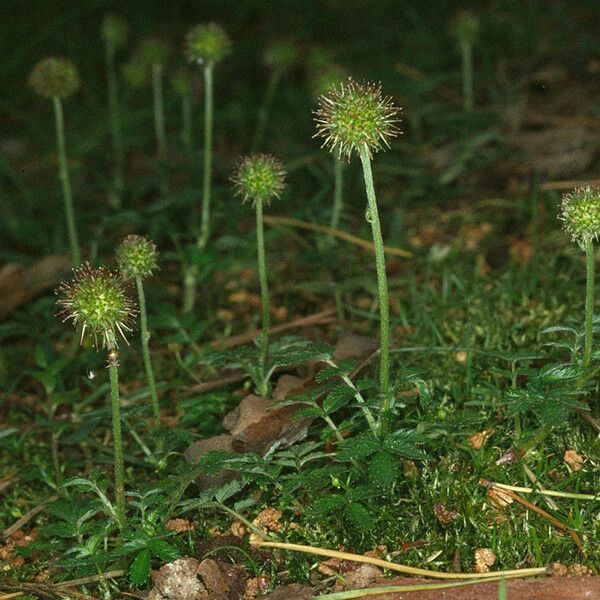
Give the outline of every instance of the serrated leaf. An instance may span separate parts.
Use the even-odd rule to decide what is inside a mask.
[[[328,415],[332,414],[346,405],[353,396],[352,390],[346,386],[338,386],[329,393],[324,400],[322,406],[324,412]]]
[[[426,441],[426,437],[415,430],[404,429],[400,429],[387,436],[383,442],[384,447],[391,452],[405,458],[414,459],[421,459],[426,456],[424,452],[417,447],[417,444],[421,444]]]
[[[163,560],[168,561],[172,561],[177,560],[180,556],[179,550],[174,546],[162,539],[157,538],[153,538],[148,541],[148,547],[154,555]]]
[[[145,547],[136,557],[132,563],[130,570],[129,578],[132,585],[139,586],[144,584],[148,579],[150,575],[151,565],[151,554],[149,549]]]
[[[370,512],[361,503],[353,502],[347,505],[345,509],[346,515],[351,522],[359,528],[363,530],[368,530],[372,528],[374,524],[373,518]]]
[[[569,363],[553,363],[555,364],[545,365],[539,372],[539,376],[542,381],[547,382],[557,382],[575,379],[581,376],[582,372],[580,368]]]
[[[227,500],[232,497],[240,491],[244,485],[240,480],[236,479],[225,484],[215,492],[215,500],[220,503],[223,503]]]
[[[344,507],[347,503],[346,499],[342,496],[338,494],[333,494],[329,496],[315,500],[310,507],[310,511],[314,517],[324,517],[329,516],[334,512]]]
[[[394,483],[398,474],[398,468],[397,461],[389,452],[380,452],[374,456],[369,463],[369,469],[368,467],[369,477],[375,486],[384,488],[389,487]]]
[[[345,440],[338,445],[338,458],[342,460],[358,460],[364,458],[373,454],[381,449],[381,442],[370,431]]]
[[[320,407],[316,406],[305,406],[294,413],[294,419],[301,419],[306,418],[319,417],[323,415],[323,411]]]

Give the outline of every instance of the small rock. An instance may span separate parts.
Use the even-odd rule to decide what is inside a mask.
[[[475,571],[479,573],[485,573],[490,571],[490,567],[494,565],[496,561],[496,555],[491,549],[487,548],[478,548],[475,552]]]
[[[565,463],[572,471],[577,472],[581,470],[585,459],[580,454],[573,450],[566,450],[563,457],[563,460]]]

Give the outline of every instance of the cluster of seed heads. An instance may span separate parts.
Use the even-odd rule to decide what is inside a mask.
[[[153,271],[158,268],[158,252],[155,244],[145,237],[137,235],[129,235],[122,241],[117,250],[116,257],[119,268],[125,278],[129,279],[138,277],[145,278],[151,275]]]
[[[314,112],[317,125],[317,136],[324,138],[323,146],[329,147],[330,151],[349,159],[353,151],[359,152],[364,147],[370,156],[382,149],[389,147],[389,140],[401,132],[396,125],[399,121],[399,110],[393,103],[390,97],[382,96],[381,87],[371,83],[359,84],[350,78],[345,85],[341,84],[319,98],[319,108]]]
[[[59,298],[58,303],[61,308],[59,315],[66,321],[70,320],[81,333],[81,342],[87,334],[96,347],[117,348],[119,336],[126,341],[126,333],[131,331],[132,325],[137,312],[134,304],[126,290],[122,277],[117,273],[104,268],[93,268],[87,263],[74,270],[74,278],[69,282],[63,282],[58,289]]]
[[[559,219],[563,222],[563,226],[566,232],[571,235],[572,240],[582,244],[591,239],[598,239],[600,232],[600,188],[596,188],[589,186],[585,186],[576,188],[563,196],[559,215]]]
[[[234,186],[235,194],[241,197],[244,202],[250,201],[254,204],[259,202],[267,206],[273,198],[279,198],[285,186],[285,177],[286,173],[280,161],[268,154],[255,154],[242,159],[232,179]]]
[[[69,60],[55,57],[49,57],[38,62],[31,73],[29,79],[29,83],[36,93],[47,98],[66,98],[74,93],[79,88],[79,80],[78,73],[75,67]]]
[[[217,63],[230,53],[231,49],[231,41],[229,37],[222,27],[215,23],[199,24],[191,29],[186,36],[185,43],[186,53],[190,61],[200,63]]]

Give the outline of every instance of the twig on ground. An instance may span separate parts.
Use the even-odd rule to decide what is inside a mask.
[[[343,231],[326,226],[311,223],[288,217],[274,216],[264,216],[264,222],[272,226],[283,225],[317,232],[336,237],[345,241],[363,248],[374,253],[374,247],[373,243]],[[384,246],[384,253],[391,256],[397,256],[407,258],[412,258],[412,253],[406,250],[398,248]]]
[[[22,517],[16,521],[13,525],[9,526],[0,536],[3,539],[10,537],[13,533],[19,530],[30,521],[38,514],[44,510],[48,504],[58,499],[58,495],[55,495],[50,497],[43,503],[37,506],[32,509]]]

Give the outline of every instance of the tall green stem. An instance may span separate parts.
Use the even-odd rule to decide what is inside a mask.
[[[281,74],[280,71],[274,71],[270,76],[262,105],[259,111],[257,125],[252,146],[252,151],[255,152],[259,150],[262,144],[266,123],[271,105],[279,82],[281,78]]]
[[[121,529],[125,524],[125,504],[124,481],[124,463],[121,431],[120,410],[120,405],[118,383],[118,354],[115,348],[111,348],[109,355],[109,369],[111,389],[111,399],[114,453],[114,471],[115,487],[117,510],[117,518]]]
[[[61,181],[68,235],[70,244],[71,258],[74,266],[81,264],[81,254],[76,227],[75,220],[71,185],[68,168],[66,152],[65,132],[64,119],[61,99],[54,96],[53,100],[55,115],[59,168],[59,177]]]
[[[468,42],[463,42],[461,45],[463,80],[463,89],[464,105],[466,110],[471,111],[474,106],[473,74],[472,44]]]
[[[138,296],[140,316],[141,342],[148,385],[150,393],[153,412],[156,427],[160,424],[160,418],[158,398],[149,349],[149,343],[150,335],[147,324],[147,317],[145,296],[142,279],[138,274],[135,279]]]
[[[334,229],[338,229],[341,214],[343,206],[343,163],[340,157],[335,153],[333,154],[334,166],[334,201],[331,216],[330,227]],[[332,234],[329,241],[333,242],[335,238]]]
[[[213,113],[213,73],[214,65],[211,61],[205,64],[204,73],[205,101],[204,112],[204,140],[203,163],[203,190],[202,205],[201,232],[197,242],[198,247],[203,248],[207,245],[210,233],[210,204],[212,173],[212,135]]]
[[[257,239],[258,261],[258,272],[261,291],[262,309],[262,330],[259,342],[261,388],[260,393],[264,395],[269,392],[265,380],[266,358],[267,358],[269,329],[270,324],[269,301],[265,253],[263,221],[263,207],[261,201],[256,201],[256,223]]]
[[[371,224],[375,253],[379,298],[380,320],[380,344],[381,348],[380,363],[380,391],[382,398],[380,421],[380,431],[382,435],[386,432],[388,423],[391,400],[389,388],[389,307],[384,248],[373,180],[370,155],[367,146],[363,145],[359,150],[363,171],[368,204],[369,219]]]
[[[114,157],[114,173],[113,177],[114,183],[114,207],[119,208],[121,204],[121,197],[124,185],[124,151],[121,125],[118,87],[118,83],[115,60],[116,48],[113,42],[107,40],[106,49],[106,62],[109,104],[109,116]]]
[[[152,71],[153,100],[154,108],[154,113],[155,131],[157,146],[157,155],[159,162],[161,194],[166,197],[169,193],[168,179],[166,174],[167,160],[167,144],[165,124],[163,95],[162,84],[162,66],[159,64],[152,64]]]
[[[192,117],[192,98],[191,94],[184,94],[182,97],[182,140],[185,146],[189,162],[192,163],[194,153],[193,142]]]
[[[585,242],[586,264],[586,294],[585,317],[585,343],[583,361],[583,368],[589,368],[592,350],[593,324],[594,290],[595,268],[595,263],[593,239],[590,236]]]

